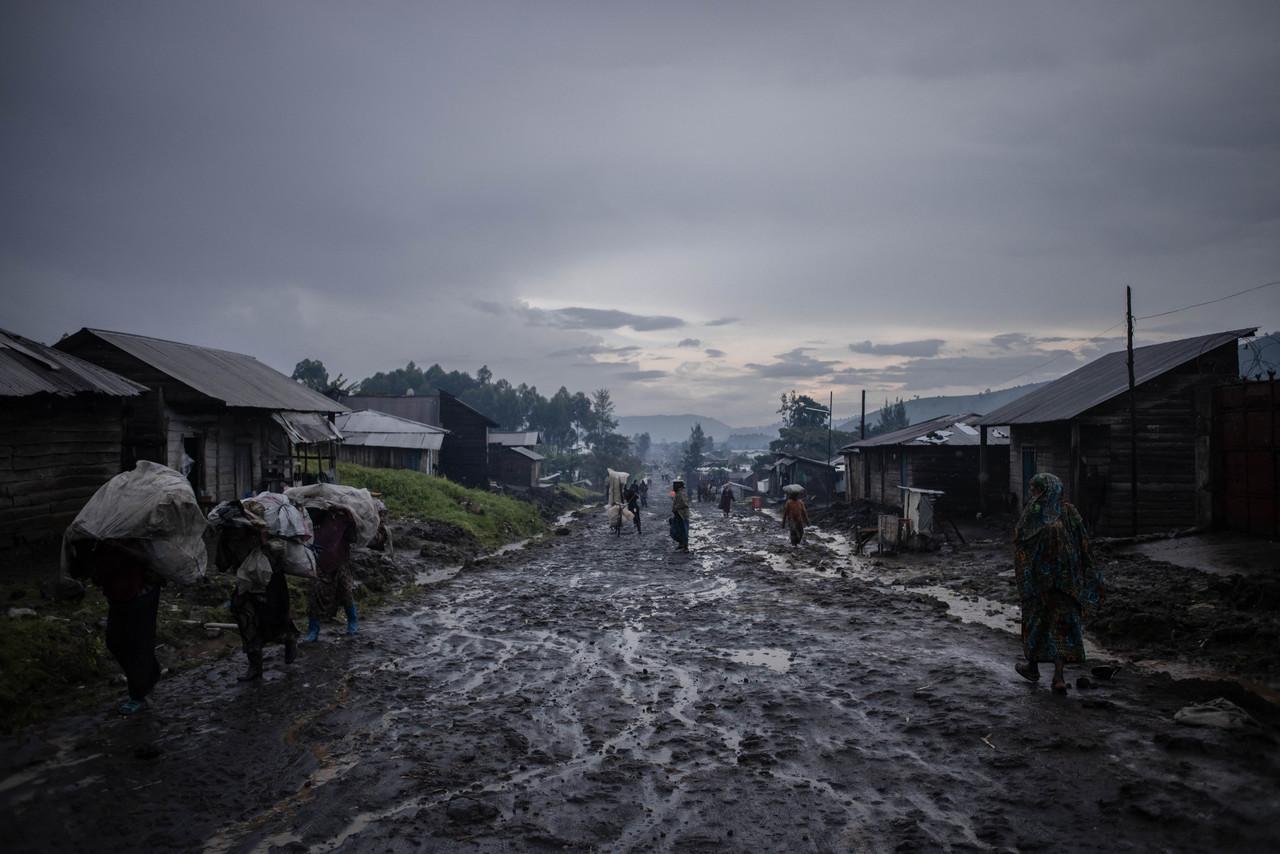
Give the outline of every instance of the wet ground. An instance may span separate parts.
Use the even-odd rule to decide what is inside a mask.
[[[556,535],[455,572],[424,573],[422,589],[368,621],[357,638],[327,637],[287,669],[276,651],[262,684],[236,685],[237,659],[195,669],[159,684],[152,713],[127,721],[101,715],[68,718],[0,744],[7,767],[0,783],[0,836],[10,851],[529,851],[1276,850],[1280,779],[1274,712],[1263,704],[1250,708],[1260,723],[1233,730],[1183,727],[1172,720],[1181,707],[1217,696],[1223,686],[1121,671],[1115,678],[1061,698],[1012,674],[1018,645],[998,607],[970,607],[964,623],[926,590],[929,580],[893,585],[885,566],[854,558],[839,536],[820,533],[793,551],[774,517],[741,513],[726,521],[708,505],[696,505],[691,555],[673,554],[661,509],[644,516],[645,534],[613,536],[598,509]]]

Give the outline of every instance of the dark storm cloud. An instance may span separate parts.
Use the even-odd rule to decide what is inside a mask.
[[[615,375],[619,378],[630,381],[650,381],[663,378],[667,376],[668,372],[660,370],[635,370],[637,371],[622,372]]]
[[[695,348],[700,347],[702,342],[698,339],[692,338],[685,338],[680,341],[677,346],[680,347],[688,347]]]
[[[708,357],[715,358],[723,358],[726,354],[724,351],[713,348],[708,348],[703,351]]]
[[[802,347],[775,356],[776,361],[768,364],[747,363],[745,367],[761,377],[794,379],[813,378],[829,374],[839,363],[835,361],[821,360],[808,355],[812,348]]]
[[[849,349],[855,353],[888,356],[931,357],[937,355],[940,349],[946,342],[941,339],[923,339],[893,343],[881,343],[877,344],[867,340],[849,345]]]
[[[5,191],[0,201],[0,269],[8,325],[45,341],[83,325],[107,326],[249,351],[286,370],[306,355],[358,377],[416,360],[575,389],[597,380],[600,368],[585,352],[581,367],[536,355],[628,341],[624,335],[706,325],[729,353],[770,354],[811,338],[860,342],[893,327],[903,339],[959,341],[1003,329],[1025,330],[1026,340],[994,341],[984,358],[1057,348],[1054,337],[1108,327],[1122,304],[1122,283],[1133,281],[1141,311],[1164,309],[1272,278],[1280,267],[1280,112],[1274,108],[1280,4],[1264,2],[869,4],[771,5],[555,3],[408,4],[228,3],[8,4],[0,30]],[[749,424],[770,412],[761,370],[803,380],[841,368],[810,356],[716,376],[717,396]],[[1277,320],[1273,293],[1200,310],[1187,333]],[[631,412],[713,399],[675,383],[624,388],[614,395]],[[983,387],[988,380],[914,365],[908,383],[937,378]]]

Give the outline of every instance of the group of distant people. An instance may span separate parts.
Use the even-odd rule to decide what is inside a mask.
[[[672,483],[672,516],[669,522],[671,538],[677,543],[676,551],[689,551],[689,535],[690,505],[684,481],[676,478]],[[793,492],[788,495],[783,507],[782,524],[789,532],[791,544],[798,547],[802,542],[809,520],[802,492]],[[732,482],[726,482],[720,489],[718,506],[726,520],[730,517],[736,496]],[[707,484],[706,489],[714,493],[713,488]]]

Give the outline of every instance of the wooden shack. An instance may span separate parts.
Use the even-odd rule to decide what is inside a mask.
[[[994,455],[990,461],[989,476],[979,487],[980,429],[976,426],[979,416],[968,414],[943,416],[849,444],[841,449],[845,462],[845,490],[848,501],[866,500],[894,507],[902,507],[902,487],[943,492],[942,507],[950,513],[976,512],[982,504],[980,490],[993,502],[1001,502],[1006,492],[1008,462]],[[991,431],[988,444],[1007,446],[1009,440],[1006,432]]]
[[[126,403],[148,391],[144,386],[100,367],[21,336],[0,329],[0,552],[27,551],[38,565],[56,561],[58,538],[95,491],[121,470]]]
[[[143,458],[184,471],[201,501],[207,505],[265,489],[278,490],[290,485],[329,476],[336,462],[336,443],[342,439],[330,419],[347,408],[247,355],[229,351],[120,332],[86,328],[58,342],[56,348],[143,384],[149,390],[130,403],[124,437],[124,468]]]
[[[439,455],[447,431],[442,428],[429,425],[398,416],[372,410],[360,410],[336,415],[335,422],[344,439],[339,448],[339,459],[359,465],[380,468],[406,469],[434,475],[438,473]]]
[[[770,480],[769,497],[781,500],[783,487],[790,484],[796,484],[804,487],[808,501],[815,503],[832,503],[835,499],[835,466],[823,461],[794,455],[780,455],[773,465]]]
[[[1019,505],[1028,499],[1030,478],[1037,472],[1050,472],[1062,479],[1067,499],[1078,506],[1092,531],[1109,536],[1133,533],[1134,494],[1131,488],[1131,436],[1137,444],[1137,533],[1162,532],[1212,524],[1214,517],[1213,391],[1239,378],[1237,339],[1254,334],[1255,329],[1240,329],[1134,348],[1136,433],[1131,431],[1126,352],[1110,353],[981,418],[977,423],[983,433],[997,425],[1009,426],[1008,490]]]
[[[372,409],[445,429],[447,433],[440,451],[439,474],[463,485],[478,488],[487,488],[490,480],[488,431],[498,427],[498,423],[448,392],[434,390],[426,394],[390,395],[350,395],[343,402],[353,409]]]
[[[491,479],[504,486],[525,489],[538,487],[541,476],[541,463],[546,458],[535,449],[541,440],[538,431],[490,431],[488,436],[491,464]]]

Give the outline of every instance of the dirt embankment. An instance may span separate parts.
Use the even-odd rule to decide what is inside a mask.
[[[1129,542],[1096,541],[1092,552],[1105,573],[1107,584],[1105,604],[1086,630],[1103,649],[1134,662],[1175,662],[1186,669],[1217,672],[1277,690],[1280,686],[1280,572],[1254,575],[1214,574],[1204,569],[1176,565],[1132,550]],[[986,600],[1007,605],[1019,605],[1019,592],[1014,570],[1011,542],[1013,519],[996,516],[978,524],[969,523],[961,527],[967,541],[963,545],[952,531],[951,542],[941,541],[936,551],[877,556],[874,541],[868,547],[869,559],[886,581],[910,587],[944,587],[973,602]],[[855,526],[874,525],[875,515],[883,509],[870,505],[826,509],[810,514],[818,526],[847,534]]]

